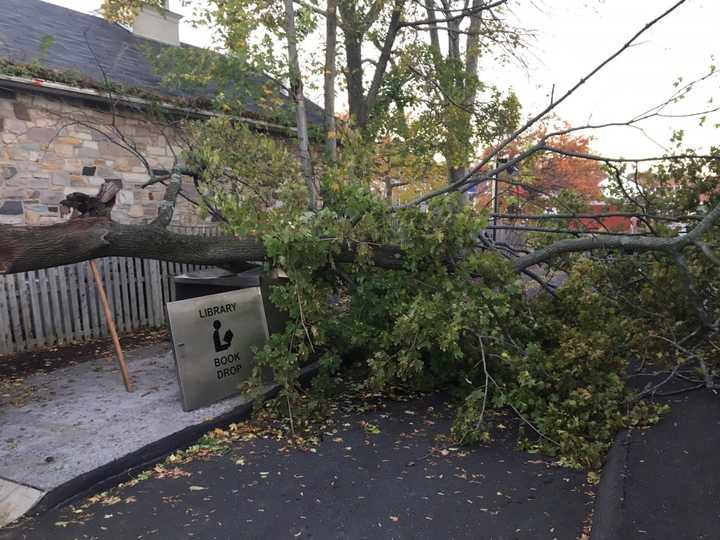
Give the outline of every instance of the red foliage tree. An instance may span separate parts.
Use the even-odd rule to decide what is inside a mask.
[[[605,179],[605,174],[599,162],[580,158],[571,157],[555,153],[544,153],[537,157],[531,164],[532,185],[540,191],[550,194],[554,194],[564,189],[570,190],[583,195],[590,200],[597,200],[602,198],[601,182]],[[569,134],[564,134],[552,138],[552,146],[573,153],[591,153],[590,144],[592,138],[588,136]]]
[[[607,177],[600,162],[549,152],[545,152],[521,164],[521,168],[514,175],[501,174],[501,200],[503,194],[542,206],[541,201],[558,193],[563,190],[568,190],[579,194],[589,203],[603,198],[601,183]],[[546,122],[518,140],[507,149],[506,158],[511,158],[520,153],[526,148],[536,143],[550,132],[565,129],[568,124],[555,121],[552,126]],[[552,147],[572,153],[588,154],[592,153],[591,145],[592,137],[573,133],[551,137],[548,142]],[[477,200],[480,205],[487,204],[490,200],[490,182],[479,189]],[[492,149],[487,149],[485,156],[490,153]]]

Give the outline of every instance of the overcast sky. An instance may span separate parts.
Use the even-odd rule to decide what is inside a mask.
[[[627,40],[645,24],[672,5],[676,0],[512,0],[518,25],[535,30],[536,37],[526,56],[527,68],[513,65],[500,69],[490,61],[485,62],[482,78],[503,88],[513,88],[519,96],[526,113],[541,110],[547,103],[554,84],[556,98]],[[714,60],[720,57],[720,0],[689,0],[685,4],[643,36],[638,44],[607,67],[557,110],[558,115],[573,124],[600,123],[626,120],[664,100],[673,92],[673,83],[679,76],[688,81],[705,74]],[[594,149],[607,155],[636,157],[662,154],[673,128],[684,128],[690,145],[706,147],[720,142],[720,134],[713,124],[720,122],[720,115],[715,115],[700,129],[697,120],[662,119],[646,123],[648,137],[636,130],[615,128],[595,132]],[[667,112],[683,114],[708,108],[707,99],[719,95],[720,77],[714,77],[700,87],[690,97]],[[89,13],[99,8],[101,0],[48,0],[52,3]],[[208,34],[184,24],[181,28],[181,40],[201,46],[208,44]],[[170,8],[181,13],[180,0],[171,0]]]

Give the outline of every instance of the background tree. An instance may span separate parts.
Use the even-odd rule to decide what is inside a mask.
[[[502,213],[510,211],[519,214],[554,212],[558,213],[577,212],[589,212],[590,202],[608,202],[609,191],[605,193],[603,186],[607,179],[606,167],[600,162],[561,153],[537,153],[511,170],[498,175],[498,188],[499,208]],[[550,132],[550,118],[526,134],[515,140],[498,159],[498,163],[514,158],[533,146]],[[569,132],[553,138],[553,146],[559,150],[571,154],[587,155],[592,153],[592,136]],[[475,205],[481,208],[493,208],[493,195],[492,184],[481,185],[474,199]],[[554,121],[555,128],[560,129],[570,127],[565,123]],[[484,156],[491,154],[495,148],[485,150]],[[492,164],[486,164],[485,169],[490,168]]]
[[[522,32],[509,24],[506,19],[505,2],[476,0],[471,3],[439,2],[429,0],[424,3],[424,17],[404,24],[413,29],[412,46],[407,47],[399,69],[407,78],[406,91],[411,93],[413,101],[423,103],[418,120],[436,128],[434,136],[439,142],[437,151],[443,155],[448,169],[448,180],[452,182],[462,177],[478,149],[507,134],[515,128],[519,119],[519,103],[513,94],[504,96],[499,89],[481,78],[479,68],[482,55],[492,53],[498,62],[515,53],[522,43]]]
[[[556,153],[540,154],[530,161],[528,173],[531,179],[531,185],[539,191],[534,193],[528,192],[526,197],[530,199],[536,198],[538,194],[543,193],[550,195],[556,194],[563,190],[569,190],[584,196],[588,202],[594,200],[598,201],[603,199],[603,193],[601,185],[607,176],[601,163]],[[592,136],[572,133],[564,133],[553,140],[553,146],[570,153],[588,154],[592,152],[591,146]],[[541,139],[548,131],[547,127],[543,126],[533,131],[530,137],[534,140]]]
[[[376,136],[406,141],[411,137],[421,137],[423,146],[432,145],[430,159],[439,153],[444,157],[450,178],[459,178],[476,155],[476,150],[491,143],[516,125],[519,117],[519,104],[512,94],[505,95],[491,84],[481,82],[477,71],[482,54],[511,55],[521,44],[522,32],[507,23],[505,7],[507,0],[474,0],[471,5],[460,1],[415,3],[402,0],[336,0],[323,4],[308,2],[286,2],[281,10],[276,2],[233,1],[197,3],[193,22],[212,26],[216,33],[216,46],[224,55],[208,54],[195,50],[169,51],[163,67],[169,83],[223,86],[237,86],[238,72],[268,72],[287,82],[294,97],[303,83],[322,81],[326,118],[325,129],[326,153],[332,162],[337,135],[332,114],[338,94],[334,66],[343,56],[335,56],[339,33],[344,48],[344,61],[338,68],[345,78],[345,94],[351,127],[362,131],[372,141]],[[270,35],[285,41],[292,50],[310,38],[315,50],[318,41],[325,46],[324,61],[314,68],[310,57],[303,62],[289,51],[287,56],[277,54],[277,42]],[[132,18],[142,3],[138,0],[106,0],[104,9],[107,16],[122,21]],[[240,112],[248,92],[273,95],[267,88],[247,88],[223,93],[221,108]],[[287,31],[289,19],[299,22],[293,37]],[[407,127],[409,120],[425,126],[424,131]],[[310,159],[305,157],[305,177],[310,178]],[[304,146],[305,128],[298,131],[300,146]],[[178,56],[193,56],[192,61],[177,60]],[[276,102],[267,99],[270,110]]]

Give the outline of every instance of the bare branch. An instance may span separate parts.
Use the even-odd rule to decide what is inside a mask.
[[[610,157],[587,153],[573,151],[547,145],[541,145],[539,149],[564,156],[606,163],[639,163],[665,161],[676,161],[689,159],[714,160],[720,160],[720,155],[708,154],[701,155],[690,153],[662,156],[657,156],[634,158]]]
[[[437,19],[434,14],[434,10],[428,10],[433,15],[429,15],[428,19],[412,21],[404,21],[399,25],[402,27],[413,27],[426,26],[430,25],[434,26],[440,23],[451,23],[460,21],[464,18],[478,15],[484,11],[488,11],[505,4],[509,1],[507,0],[496,0],[496,1],[486,4],[477,5],[469,8],[464,8],[454,15],[441,19]]]
[[[701,240],[702,236],[712,228],[720,218],[720,204],[714,208],[689,232],[674,238],[643,237],[611,236],[600,238],[596,237],[562,240],[544,248],[518,258],[514,262],[515,269],[520,270],[548,261],[562,254],[596,250],[623,249],[641,252],[657,251],[673,255],[696,241]]]
[[[586,219],[599,220],[610,217],[642,217],[653,220],[673,222],[694,221],[699,221],[703,219],[702,216],[695,216],[691,215],[681,216],[663,216],[652,214],[647,214],[640,212],[601,212],[603,213],[589,214],[582,213],[574,214],[544,214],[540,215],[532,214],[508,214],[502,213],[490,215],[492,216],[504,219],[511,219],[535,221],[550,220],[556,219],[561,220]]]

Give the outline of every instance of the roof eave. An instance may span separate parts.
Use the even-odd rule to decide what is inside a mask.
[[[5,88],[35,92],[61,97],[90,100],[100,103],[108,103],[112,101],[122,106],[141,108],[159,107],[168,113],[180,115],[195,119],[207,119],[215,117],[226,117],[231,116],[212,111],[179,106],[170,102],[160,100],[156,101],[129,95],[115,94],[111,97],[104,93],[94,89],[77,87],[48,80],[15,76],[0,73],[0,86]],[[271,132],[288,136],[297,136],[297,128],[241,116],[232,116],[235,118],[259,130]]]

